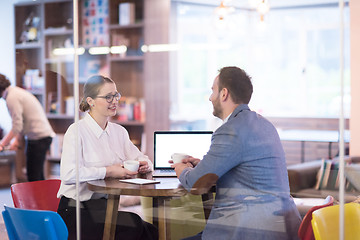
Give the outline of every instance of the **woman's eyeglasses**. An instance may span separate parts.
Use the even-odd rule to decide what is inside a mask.
[[[107,99],[105,100],[109,103],[112,103],[115,97],[116,102],[117,100],[118,102],[121,96],[121,94],[117,92],[118,93],[116,93],[113,95],[99,96],[95,96],[98,98],[102,98]]]

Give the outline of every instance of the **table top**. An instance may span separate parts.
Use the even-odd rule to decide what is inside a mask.
[[[136,196],[159,197],[168,197],[183,196],[187,194],[187,191],[181,185],[177,178],[156,178],[154,179],[160,181],[160,183],[152,184],[144,184],[144,185],[128,183],[120,182],[119,179],[109,178],[110,179],[87,181],[89,190],[96,192],[107,194],[118,195],[132,195]]]
[[[6,151],[1,151],[0,154],[0,156],[9,156],[16,155],[16,151],[10,150],[4,150]]]
[[[282,141],[299,141],[320,142],[339,142],[339,135],[340,135],[339,131],[331,130],[304,130],[298,129],[284,130],[278,129],[279,136]],[[350,131],[345,129],[344,134],[344,141],[349,143],[350,139]]]
[[[15,161],[16,151],[5,150],[5,151],[0,152],[0,164],[8,164],[14,161]]]

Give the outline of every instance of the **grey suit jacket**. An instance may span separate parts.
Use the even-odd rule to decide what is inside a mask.
[[[284,152],[277,131],[270,122],[255,112],[249,110],[248,105],[244,104],[237,107],[226,122],[214,132],[209,151],[195,168],[186,168],[182,173],[179,178],[183,186],[189,191],[199,178],[208,174],[216,174],[219,178],[216,184],[216,198],[208,221],[202,235],[203,239],[283,239],[297,239],[297,233],[301,220],[300,216],[290,195],[287,171]]]

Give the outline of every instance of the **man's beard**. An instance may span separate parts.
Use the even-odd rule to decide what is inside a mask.
[[[213,114],[214,116],[219,118],[222,119],[221,117],[222,117],[223,112],[221,107],[220,104],[219,96],[213,103]]]

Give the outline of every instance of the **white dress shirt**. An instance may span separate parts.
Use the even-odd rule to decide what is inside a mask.
[[[76,189],[75,185],[76,177],[75,147],[76,141],[76,129],[78,126],[79,142],[79,161],[80,201],[85,201],[91,198],[98,198],[105,195],[95,194],[87,188],[86,181],[104,179],[106,174],[106,167],[116,164],[120,164],[127,160],[136,160],[147,161],[152,170],[152,163],[147,156],[140,152],[136,146],[130,140],[127,130],[119,124],[108,122],[106,129],[104,131],[87,112],[84,118],[73,124],[69,127],[64,136],[63,146],[61,159],[60,170],[61,185],[57,195],[58,197],[65,196],[68,198],[76,199]]]
[[[223,124],[227,122],[230,117],[232,113],[231,113],[223,120]]]

